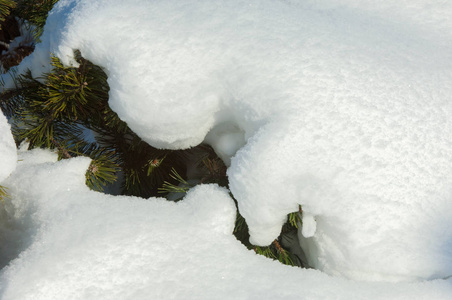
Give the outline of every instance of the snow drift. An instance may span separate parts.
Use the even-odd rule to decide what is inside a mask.
[[[111,107],[136,133],[153,146],[176,149],[194,146],[206,139],[230,166],[228,173],[231,190],[249,226],[252,242],[259,245],[268,244],[278,235],[288,213],[303,205],[307,227],[299,234],[312,266],[331,274],[341,274],[354,279],[387,280],[409,280],[443,278],[452,274],[452,85],[452,18],[452,4],[443,1],[359,2],[347,1],[315,3],[311,1],[198,1],[187,3],[181,1],[107,0],[60,0],[49,16],[44,35],[34,54],[23,62],[19,69],[30,67],[36,77],[49,69],[49,51],[55,54],[67,64],[73,63],[73,50],[79,49],[84,57],[105,68],[109,78]]]
[[[215,185],[198,186],[187,194],[184,200],[177,203],[155,198],[147,199],[124,196],[113,196],[91,191],[86,187],[84,174],[90,162],[88,158],[77,158],[56,162],[57,155],[40,149],[31,151],[21,151],[17,170],[7,179],[10,195],[6,203],[12,212],[9,216],[17,234],[0,241],[9,246],[18,238],[23,238],[22,251],[19,256],[0,272],[0,298],[5,300],[14,299],[237,299],[280,299],[293,298],[314,299],[449,299],[452,292],[450,281],[440,280],[422,283],[402,283],[398,284],[355,282],[329,276],[317,270],[303,270],[282,265],[247,250],[232,234],[235,218],[235,206],[227,191]]]

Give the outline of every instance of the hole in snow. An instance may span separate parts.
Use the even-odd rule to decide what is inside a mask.
[[[211,146],[219,157],[222,159],[226,166],[230,166],[232,158],[238,150],[244,146],[246,142],[245,137],[245,132],[237,125],[233,122],[224,122],[214,127],[207,135],[204,141]]]

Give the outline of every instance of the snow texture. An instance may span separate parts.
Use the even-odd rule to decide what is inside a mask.
[[[16,148],[15,143],[13,137],[11,133],[10,125],[8,123],[6,118],[0,110],[0,185],[3,180],[15,169],[17,158]]]
[[[388,1],[287,1],[267,0],[252,2],[243,0],[223,1],[202,0],[188,3],[183,1],[107,0],[60,0],[49,17],[42,40],[31,57],[24,60],[18,71],[30,67],[36,77],[49,68],[49,50],[68,64],[73,63],[73,49],[79,49],[84,57],[105,68],[110,86],[110,106],[136,133],[153,146],[168,148],[188,148],[207,140],[230,166],[228,172],[231,190],[249,226],[252,244],[265,245],[277,237],[288,213],[297,210],[300,203],[309,218],[309,228],[300,233],[301,243],[312,266],[328,273],[356,279],[397,281],[442,278],[452,275],[452,64],[452,2],[436,0]]]
[[[1,244],[9,244],[20,238],[24,239],[20,255],[0,272],[0,298],[4,300],[21,299],[250,299],[449,299],[452,294],[451,280],[438,280],[420,283],[355,282],[340,278],[331,277],[317,270],[306,270],[282,265],[249,251],[234,238],[232,234],[235,218],[235,206],[227,191],[215,185],[201,185],[190,191],[183,200],[177,203],[157,198],[144,199],[124,196],[113,196],[91,191],[84,184],[84,174],[90,162],[87,158],[76,158],[55,162],[57,155],[41,150],[21,152],[17,169],[7,180],[11,197],[8,201],[10,223],[16,234],[1,240]]]

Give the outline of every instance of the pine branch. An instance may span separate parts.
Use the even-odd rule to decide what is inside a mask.
[[[57,146],[56,147],[59,151],[64,159],[72,158],[72,157],[69,153],[68,149],[64,147],[56,140],[52,137],[50,137],[50,141],[53,145]]]
[[[24,20],[27,20],[30,24],[34,26],[33,30],[34,34],[37,39],[41,36],[46,20],[48,13],[52,8],[59,0],[16,0],[17,4],[16,7],[12,13],[16,16]]]
[[[263,247],[255,246],[253,249],[257,254],[262,255],[268,258],[270,258],[274,260],[277,260],[277,258],[275,254],[273,252],[269,247]]]
[[[115,182],[117,179],[117,173],[121,170],[117,161],[117,154],[104,149],[97,149],[91,151],[89,156],[93,159],[86,173],[86,182],[88,186],[92,189],[99,191],[103,191],[105,185]]]
[[[302,209],[300,204],[299,207],[299,211],[297,212],[290,213],[288,217],[288,221],[291,226],[297,229],[302,225]]]
[[[10,13],[12,9],[16,7],[16,3],[12,0],[0,0],[0,22],[3,22],[5,19]]]
[[[290,256],[289,252],[282,247],[279,242],[275,239],[272,244],[276,249],[277,254],[278,258],[279,261],[284,264],[294,266],[294,263],[290,257]]]
[[[182,195],[182,196],[177,199],[178,200],[182,199],[183,195],[183,194],[187,193],[189,189],[193,187],[192,185],[191,185],[173,168],[171,172],[170,177],[174,179],[177,183],[177,184],[171,182],[165,181],[164,182],[162,186],[157,190],[161,193],[181,193]]]
[[[296,266],[290,256],[290,254],[287,250],[283,248],[277,240],[274,240],[270,246],[266,247],[264,247],[254,246],[254,251],[258,254],[270,258],[274,260],[277,260],[283,264],[292,266]]]

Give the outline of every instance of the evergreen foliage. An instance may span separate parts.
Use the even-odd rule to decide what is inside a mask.
[[[59,0],[15,0],[16,4],[14,9],[11,13],[15,16],[27,21],[29,25],[33,25],[33,30],[37,39],[42,34],[43,28],[45,24],[48,13],[54,5]],[[14,2],[11,0],[5,0],[9,2]]]
[[[17,78],[17,89],[4,92],[2,96],[2,104],[8,117],[16,119],[13,131],[18,143],[27,141],[30,148],[43,147],[57,150],[60,158],[68,158],[81,155],[89,156],[93,160],[87,174],[87,185],[98,190],[115,181],[120,170],[123,174],[122,194],[148,197],[157,195],[157,189],[165,181],[171,181],[170,172],[173,168],[185,174],[185,151],[172,151],[153,148],[141,140],[108,106],[108,90],[107,77],[102,69],[81,57],[80,53],[76,52],[75,57],[78,64],[77,68],[63,66],[58,58],[52,57],[52,71],[39,81],[31,77],[30,72]]]
[[[170,177],[174,179],[179,184],[174,184],[167,181],[164,182],[161,188],[159,188],[159,191],[163,193],[179,193],[183,194],[187,193],[190,188],[194,185],[190,185],[182,176],[178,174],[174,167],[171,171]],[[178,197],[174,200],[181,200],[181,197]]]
[[[294,212],[289,214],[288,217],[288,224],[291,226],[288,228],[294,228],[299,229],[297,228],[301,227],[302,221],[301,216],[302,218],[302,209],[300,204],[298,212]],[[284,231],[284,228],[283,229]]]
[[[24,57],[28,56],[34,49],[34,43],[38,41],[46,21],[47,15],[53,6],[58,0],[0,0],[0,72],[4,73],[14,66],[18,65]],[[23,39],[11,49],[9,44],[16,38],[22,34]]]
[[[16,3],[12,0],[0,0],[0,22],[4,21],[7,15],[8,16],[10,13],[11,9],[13,9],[16,5]]]
[[[274,240],[271,245],[267,247],[263,247],[255,246],[254,249],[257,254],[263,255],[267,257],[272,259],[277,260],[284,264],[294,266],[295,264],[290,255],[288,251],[283,248],[277,240]]]

